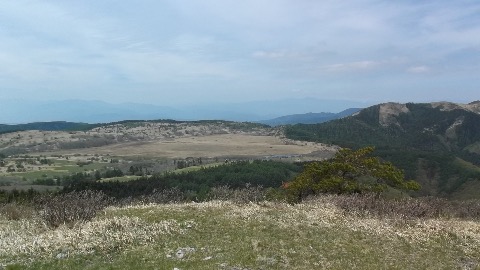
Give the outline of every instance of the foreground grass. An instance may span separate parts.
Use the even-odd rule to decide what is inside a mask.
[[[206,269],[432,269],[480,269],[480,222],[452,219],[424,219],[380,218],[343,211],[332,204],[327,196],[316,200],[294,205],[268,202],[255,204],[237,204],[221,201],[197,203],[158,205],[141,205],[122,207],[110,207],[93,221],[69,227],[61,227],[54,230],[47,228],[40,220],[26,219],[15,221],[0,218],[0,265],[8,269]]]

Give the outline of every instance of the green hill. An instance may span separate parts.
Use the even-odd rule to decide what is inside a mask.
[[[291,139],[304,140],[335,144],[344,147],[355,148],[366,146],[376,146],[376,154],[405,170],[406,176],[416,180],[422,184],[423,188],[419,195],[454,196],[458,198],[480,197],[478,193],[466,192],[465,186],[472,186],[472,182],[480,182],[480,102],[476,101],[469,104],[439,103],[429,103],[419,104],[409,103],[405,104],[389,103],[377,105],[367,108],[352,116],[320,124],[310,125],[300,124],[292,126],[286,128],[286,136]]]

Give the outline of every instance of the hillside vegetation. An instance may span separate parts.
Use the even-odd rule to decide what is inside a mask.
[[[377,105],[364,109],[354,116],[314,125],[306,125],[302,124],[286,127],[286,136],[291,139],[312,141],[335,144],[343,147],[356,148],[367,146],[375,146],[377,155],[393,163],[404,170],[408,178],[414,179],[421,183],[423,188],[417,195],[429,195],[450,196],[460,198],[468,195],[462,192],[464,186],[480,180],[480,153],[479,149],[480,141],[480,102],[473,102],[469,104],[435,103],[427,104],[415,104],[411,103],[403,104],[390,103]],[[468,197],[473,196],[469,192]]]
[[[10,269],[107,269],[204,269],[375,269],[477,269],[480,265],[480,225],[464,205],[460,208],[471,214],[466,219],[459,216],[459,208],[453,209],[454,216],[448,216],[448,206],[437,200],[406,200],[395,204],[374,199],[345,196],[324,196],[295,205],[276,202],[265,202],[241,204],[228,201],[213,201],[201,203],[154,204],[139,204],[124,206],[109,206],[89,221],[64,225],[51,229],[34,213],[14,219],[5,214],[0,214],[0,266]]]
[[[97,126],[85,131],[27,131],[7,133],[0,136],[0,169],[3,185],[0,191],[0,269],[223,269],[227,270],[274,269],[476,269],[480,266],[480,200],[449,200],[431,197],[411,198],[403,190],[416,190],[419,186],[408,178],[416,178],[423,185],[422,194],[476,196],[470,189],[477,187],[480,169],[477,163],[479,145],[475,105],[459,107],[427,104],[384,104],[366,109],[351,117],[319,125],[296,125],[285,129],[290,139],[282,137],[282,130],[255,124],[218,121],[170,122],[125,121],[121,123]],[[32,189],[17,191],[17,183],[41,185],[54,188],[54,192]],[[305,141],[305,139],[359,148],[352,150]],[[407,177],[398,169],[394,165],[404,168]],[[291,200],[293,193],[299,200]]]
[[[161,196],[166,193],[170,192],[174,189],[175,194],[170,194],[175,197],[167,198],[176,201],[180,200],[201,201],[208,199],[215,196],[214,191],[217,188],[227,187],[233,189],[241,189],[250,187],[255,188],[262,188],[258,190],[258,199],[262,201],[264,194],[263,188],[277,188],[292,178],[302,170],[301,166],[283,162],[263,161],[258,161],[250,162],[246,161],[232,164],[221,165],[188,172],[156,174],[148,177],[144,177],[131,181],[97,181],[94,176],[86,175],[81,179],[70,180],[65,183],[64,192],[75,191],[92,190],[101,191],[110,196],[118,199],[129,198],[134,198],[151,194]]]

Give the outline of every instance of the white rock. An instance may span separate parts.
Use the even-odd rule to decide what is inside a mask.
[[[179,259],[182,259],[185,255],[185,251],[184,251],[181,249],[180,249],[176,252],[175,256]]]
[[[204,261],[209,260],[213,258],[212,256],[207,256],[209,257],[206,257],[203,259]]]
[[[67,257],[67,254],[63,253],[60,253],[56,255],[56,258],[59,259],[63,259]]]

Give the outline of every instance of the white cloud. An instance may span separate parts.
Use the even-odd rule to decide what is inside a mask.
[[[329,65],[322,67],[322,69],[331,72],[345,72],[364,71],[371,70],[376,68],[380,66],[381,64],[380,62],[374,61],[360,61],[356,62],[342,63]]]
[[[416,74],[429,72],[430,70],[430,68],[426,66],[422,66],[424,65],[420,66],[414,66],[407,68],[407,72],[412,73],[416,73]]]
[[[424,76],[412,76],[406,73],[429,73],[429,90],[439,85],[446,87],[445,81],[459,82],[469,89],[479,89],[477,60],[473,55],[478,52],[480,31],[480,1],[402,1],[393,3],[385,0],[335,1],[248,0],[244,1],[227,0],[223,1],[211,0],[120,1],[114,5],[103,1],[18,0],[1,2],[0,8],[0,78],[2,85],[0,96],[12,95],[3,89],[62,89],[66,97],[81,88],[88,95],[104,94],[113,90],[128,94],[130,89],[140,89],[144,83],[157,92],[166,91],[165,84],[173,82],[183,91],[200,92],[213,99],[219,96],[213,89],[243,89],[243,97],[276,96],[281,90],[293,94],[289,89],[302,89],[301,93],[332,93],[333,85],[340,100],[346,96],[362,96],[361,92],[352,94],[351,89],[367,89],[373,84],[381,85],[384,94],[398,90],[386,82],[423,86],[415,91],[420,92],[427,88],[419,80]],[[431,71],[441,71],[441,75]]]

